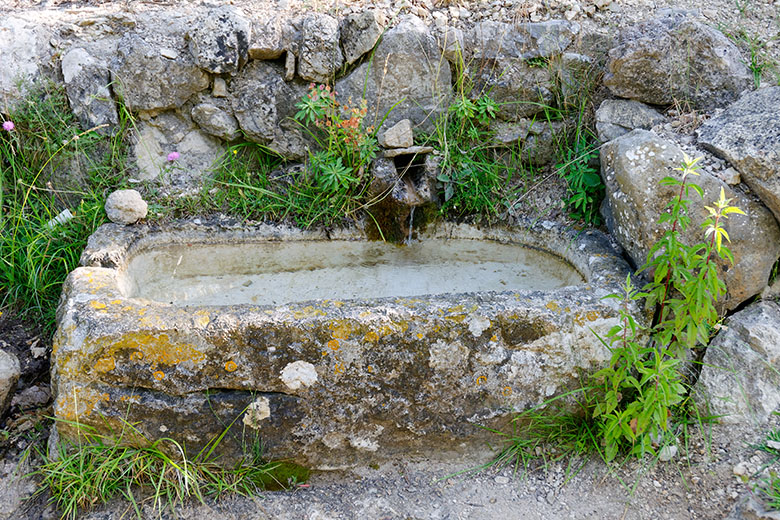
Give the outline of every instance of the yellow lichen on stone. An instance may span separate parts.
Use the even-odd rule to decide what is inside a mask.
[[[94,309],[98,310],[102,310],[106,308],[106,306],[104,303],[96,301],[94,301],[94,300],[90,302],[90,306]]]
[[[158,381],[162,380],[165,376],[164,372],[160,371],[155,371],[153,374],[154,379]]]
[[[99,403],[108,401],[110,396],[106,393],[101,393],[87,387],[76,387],[70,392],[65,392],[60,394],[57,398],[55,405],[55,413],[58,418],[64,419],[70,421],[76,421],[83,417],[90,417]]]
[[[339,342],[337,339],[333,339],[329,341],[328,340],[327,345],[331,350],[335,351],[339,350],[340,346]]]
[[[337,339],[348,339],[350,335],[354,333],[354,328],[353,324],[348,321],[341,321],[337,322],[333,322],[328,325],[329,330],[332,330],[331,334],[332,338]]]
[[[238,366],[234,361],[230,360],[226,362],[224,367],[227,372],[233,372],[237,370]]]
[[[365,335],[363,339],[367,342],[373,342],[371,343],[378,341],[379,337],[377,333],[373,331],[368,331]]]
[[[307,306],[302,309],[294,312],[292,316],[296,319],[301,319],[314,317],[319,316],[325,316],[326,312],[323,311],[312,306]]]
[[[560,307],[559,306],[556,302],[552,301],[548,303],[547,303],[545,307],[554,312],[558,312],[560,311]]]
[[[210,321],[210,317],[206,311],[199,311],[195,313],[195,317],[194,319],[195,325],[201,328],[206,328]]]
[[[108,372],[115,369],[115,361],[113,357],[105,357],[98,360],[93,367],[96,372],[103,373]]]
[[[124,352],[128,352],[128,358],[132,361],[148,363],[152,368],[162,365],[172,366],[185,362],[200,363],[206,359],[206,355],[191,344],[185,343],[176,343],[172,342],[169,335],[165,333],[154,334],[143,332],[126,333],[117,338],[102,338],[95,340],[85,340],[85,347],[92,351],[102,351],[105,357],[115,357]]]

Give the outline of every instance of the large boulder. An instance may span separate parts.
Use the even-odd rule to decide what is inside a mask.
[[[184,46],[181,37],[181,48],[164,47],[148,42],[137,33],[127,33],[119,42],[116,57],[111,67],[113,80],[116,88],[120,91],[125,101],[132,110],[158,110],[175,108],[181,105],[194,94],[208,88],[210,84],[208,74],[201,69]]]
[[[249,19],[239,10],[229,6],[224,6],[208,10],[204,16],[197,18],[195,27],[189,32],[189,48],[197,63],[201,68],[209,72],[218,74],[225,73],[233,74],[247,61],[252,28]]]
[[[739,171],[742,181],[746,183],[772,211],[776,218],[780,221],[780,86],[763,89],[746,94],[719,115],[705,122],[697,132],[699,144],[726,159]]]
[[[107,65],[101,58],[94,56],[83,47],[77,47],[70,50],[63,56],[61,65],[65,88],[72,110],[84,129],[105,125],[109,126],[98,129],[98,133],[105,134],[111,133],[119,121],[118,113],[110,89],[110,75]]]
[[[707,407],[707,414],[720,416],[719,421],[727,423],[746,423],[759,424],[767,422],[780,407],[780,375],[776,368],[780,362],[780,303],[773,301],[759,301],[730,317],[723,328],[707,348],[700,377],[696,385],[697,402]]]
[[[270,60],[279,58],[285,50],[284,25],[285,20],[280,16],[274,16],[254,25],[248,51],[250,59],[266,60]]]
[[[14,354],[0,350],[0,419],[4,415],[7,410],[16,389],[17,383],[21,374],[20,363]]]
[[[637,101],[616,99],[607,99],[602,102],[595,114],[598,137],[601,142],[606,142],[621,136],[635,129],[650,129],[655,125],[663,122],[667,119],[655,109]]]
[[[26,86],[40,76],[40,66],[43,42],[48,41],[48,37],[43,33],[43,29],[14,16],[8,16],[0,19],[0,80],[0,111],[13,107],[26,95]]]
[[[350,65],[355,62],[367,53],[373,49],[383,32],[386,22],[384,14],[378,10],[369,10],[347,16],[342,23],[341,28],[341,44],[344,54],[346,63]]]
[[[448,62],[442,58],[438,45],[428,28],[419,18],[406,15],[394,29],[387,31],[376,48],[371,62],[360,65],[348,76],[338,82],[336,88],[341,100],[352,98],[355,105],[365,96],[370,111],[366,120],[368,124],[378,124],[386,114],[385,129],[404,119],[410,119],[419,130],[430,131],[438,115],[446,109],[451,93],[451,70]]]
[[[227,105],[227,103],[219,103],[217,99],[213,99],[211,103],[207,101],[196,105],[192,108],[191,115],[194,122],[204,131],[209,134],[227,141],[232,141],[238,138],[240,134],[240,129],[236,119],[232,114],[232,110],[228,107],[219,105]]]
[[[539,23],[510,24],[498,22],[486,21],[477,24],[465,37],[468,70],[474,85],[471,97],[488,94],[501,105],[499,116],[505,119],[517,119],[538,113],[553,102],[554,81],[552,71],[548,64],[548,59],[561,55],[572,42],[574,37],[579,31],[579,26],[565,21],[554,21]]]
[[[137,176],[141,180],[161,180],[168,185],[184,190],[195,187],[213,168],[216,161],[224,152],[224,145],[217,139],[198,128],[190,118],[189,114],[170,111],[137,123],[137,135],[133,150],[138,170]]]
[[[608,226],[611,232],[626,250],[638,267],[644,264],[649,250],[661,237],[666,228],[658,223],[659,216],[666,210],[666,206],[677,194],[677,188],[658,184],[665,176],[680,177],[676,169],[682,164],[683,154],[678,146],[648,131],[637,129],[602,146],[602,177],[606,187],[605,207]],[[688,244],[705,241],[700,225],[709,215],[705,207],[718,199],[721,188],[746,215],[731,215],[724,225],[732,240],[728,245],[734,256],[734,267],[719,261],[720,276],[726,283],[728,294],[719,304],[721,308],[733,309],[750,297],[762,291],[767,284],[772,268],[780,253],[780,228],[771,213],[759,202],[702,170],[701,175],[691,179],[705,190],[703,201],[699,201],[695,193],[691,194],[691,222],[682,239]]]
[[[298,75],[305,80],[320,83],[332,83],[336,72],[342,66],[344,61],[339,42],[339,24],[336,19],[326,14],[314,13],[306,16],[301,23],[301,38],[298,53]]]
[[[269,62],[254,61],[242,69],[232,82],[230,97],[234,114],[241,129],[249,140],[268,146],[272,150],[290,159],[301,159],[307,155],[307,142],[304,136],[303,127],[292,118],[297,111],[295,105],[307,92],[306,86],[295,82],[287,82],[283,80],[284,73],[282,68]]]
[[[614,95],[656,105],[667,105],[677,101],[689,101],[694,108],[707,109],[726,105],[737,99],[741,92],[750,87],[752,78],[737,47],[725,35],[714,29],[688,17],[683,13],[673,12],[668,15],[634,25],[621,33],[618,45],[609,52],[608,72],[604,78],[604,83]]]

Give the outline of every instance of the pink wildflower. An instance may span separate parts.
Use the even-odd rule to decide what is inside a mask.
[[[174,151],[168,154],[167,159],[169,162],[173,162],[179,159],[180,158],[180,154],[178,152]]]
[[[10,131],[14,130],[15,126],[13,122],[11,121],[5,121],[4,123],[3,121],[2,128],[5,130],[10,132]]]

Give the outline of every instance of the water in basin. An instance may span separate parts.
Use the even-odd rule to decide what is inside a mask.
[[[431,239],[403,246],[377,242],[351,241],[272,241],[251,243],[166,245],[140,252],[131,259],[127,271],[131,296],[176,305],[232,305],[239,304],[276,305],[322,299],[337,300],[386,298],[491,291],[547,290],[585,283],[583,277],[571,265],[554,255],[528,247],[485,240],[451,239]]]

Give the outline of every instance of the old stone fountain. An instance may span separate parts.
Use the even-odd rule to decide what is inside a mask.
[[[218,451],[226,462],[241,455],[244,444],[258,437],[270,458],[290,458],[314,468],[335,468],[406,453],[473,448],[489,434],[476,425],[503,427],[514,412],[534,405],[577,384],[582,371],[595,370],[609,355],[592,332],[603,334],[615,324],[617,309],[602,296],[617,290],[628,269],[599,232],[573,233],[547,223],[521,228],[488,230],[453,224],[434,225],[417,241],[405,247],[365,240],[357,229],[326,233],[271,226],[245,227],[216,223],[206,224],[182,223],[165,227],[104,225],[91,239],[80,266],[66,281],[54,353],[55,411],[60,437],[74,439],[78,422],[105,433],[127,431],[125,420],[139,430],[123,439],[141,443],[169,436],[193,453],[231,426]]]

